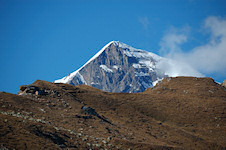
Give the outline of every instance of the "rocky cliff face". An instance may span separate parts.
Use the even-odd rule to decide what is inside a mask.
[[[55,83],[66,83],[74,85],[85,84],[109,92],[126,92],[130,93],[141,92],[148,88],[153,86],[159,81],[165,77],[170,76],[166,69],[162,68],[170,68],[164,66],[171,66],[177,63],[172,63],[172,61],[149,52],[143,50],[137,49],[120,42],[116,41],[112,41],[105,46],[94,56],[84,65],[81,68],[65,77],[59,80],[56,80]]]

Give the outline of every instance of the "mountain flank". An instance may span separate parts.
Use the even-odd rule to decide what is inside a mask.
[[[52,83],[45,81],[38,80],[30,85],[21,86],[18,95],[0,92],[0,145],[1,149],[206,149],[226,149],[226,144],[225,140],[226,136],[226,116],[225,112],[226,108],[226,88],[216,83],[210,78],[178,77],[169,77],[164,79],[155,86],[140,93],[113,93],[107,92],[85,85],[74,86],[69,84],[57,83]]]

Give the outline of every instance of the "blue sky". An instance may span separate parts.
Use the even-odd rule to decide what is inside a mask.
[[[121,41],[136,48],[144,49],[162,56],[178,59],[191,63],[191,65],[205,75],[213,78],[220,83],[226,78],[226,48],[224,43],[226,35],[226,0],[80,0],[19,0],[0,0],[0,48],[1,52],[0,59],[0,91],[16,93],[19,85],[30,84],[37,79],[53,81],[62,77],[77,69],[102,48],[104,45],[113,40]]]

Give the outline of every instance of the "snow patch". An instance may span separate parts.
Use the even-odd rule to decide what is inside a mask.
[[[99,85],[99,83],[91,82],[92,85]]]
[[[158,79],[152,83],[154,87],[158,82],[159,82],[163,80],[163,77],[162,79]]]
[[[87,83],[83,77],[79,72],[77,72],[76,77],[78,77],[82,83],[86,84],[87,86]]]
[[[149,68],[155,68],[156,67],[154,63],[155,62],[144,60],[140,60],[139,63],[144,65],[145,66]]]
[[[81,74],[77,71],[76,71],[72,73],[67,76],[62,78],[62,79],[55,80],[54,83],[65,83],[69,84],[71,80],[72,81],[75,77],[79,78],[77,79],[82,82],[82,83],[87,85],[87,83]]]
[[[135,76],[149,76],[149,73],[139,72],[135,72]]]
[[[136,68],[142,68],[140,64],[133,64],[133,67]]]
[[[113,70],[109,68],[105,65],[100,65],[100,66],[104,71],[109,72],[113,72]]]
[[[150,58],[152,58],[156,60],[161,60],[159,59],[163,58],[153,53],[145,51],[146,50],[137,49],[125,44],[120,42],[115,42],[117,43],[119,47],[120,47],[125,51],[123,51],[125,55],[127,55],[129,57],[134,57],[138,58],[142,59],[141,58],[150,60]]]
[[[117,71],[119,68],[119,66],[115,65],[112,67],[115,68]]]
[[[66,83],[67,82],[66,78],[67,80],[67,77],[68,76],[64,77],[61,79],[55,80],[54,83]]]

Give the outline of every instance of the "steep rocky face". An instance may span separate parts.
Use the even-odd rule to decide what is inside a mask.
[[[151,87],[159,80],[167,76],[167,75],[156,67],[157,64],[162,58],[152,53],[141,50],[136,49],[120,42],[112,41],[103,48],[92,58],[83,66],[81,68],[65,77],[62,79],[54,81],[57,83],[61,82],[62,83],[66,83],[74,85],[85,84],[109,92],[143,92],[146,88]]]
[[[159,78],[163,78],[165,74],[157,74],[156,70],[151,70],[145,66],[141,66],[139,63],[139,59],[135,57],[130,57],[125,54],[125,49],[116,45],[112,43],[94,60],[81,69],[79,72],[85,80],[87,84],[102,90],[110,92],[140,92],[153,85],[153,82]],[[71,80],[71,84],[75,85],[80,84],[75,80]],[[154,59],[149,61],[154,64],[155,60]],[[135,63],[137,66],[136,68]]]

